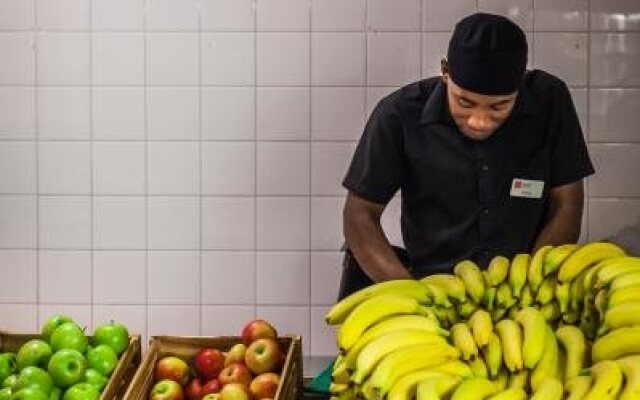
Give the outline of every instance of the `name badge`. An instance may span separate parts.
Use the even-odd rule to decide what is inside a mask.
[[[515,178],[512,182],[510,193],[511,197],[516,197],[533,198],[540,199],[542,196],[544,185],[544,181],[530,180]]]

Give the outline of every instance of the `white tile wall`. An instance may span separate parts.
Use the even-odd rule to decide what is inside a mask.
[[[454,22],[478,10],[506,14],[526,29],[530,47],[530,65],[554,72],[568,83],[599,174],[589,180],[583,239],[612,236],[639,217],[640,187],[634,173],[640,166],[640,142],[637,135],[640,73],[640,0],[305,0],[60,0],[56,1],[0,0],[0,132],[0,271],[13,277],[11,285],[0,280],[0,330],[33,331],[53,312],[66,312],[89,328],[115,318],[146,337],[155,334],[237,334],[246,321],[257,316],[274,320],[281,333],[302,333],[306,354],[335,354],[335,336],[321,318],[335,300],[341,272],[341,211],[345,192],[339,184],[370,111],[382,97],[413,80],[438,74]],[[391,243],[402,244],[399,225],[400,201],[395,197],[382,218]]]

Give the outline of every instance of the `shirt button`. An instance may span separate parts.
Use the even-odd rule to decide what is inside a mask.
[[[482,210],[482,214],[487,215],[489,214],[489,209],[487,208],[483,208]]]

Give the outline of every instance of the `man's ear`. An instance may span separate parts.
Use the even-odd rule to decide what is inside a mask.
[[[442,60],[441,58],[441,65],[442,81],[446,83],[448,79],[449,72],[448,68],[448,64],[447,60],[443,58]]]

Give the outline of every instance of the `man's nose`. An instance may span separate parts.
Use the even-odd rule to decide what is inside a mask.
[[[481,112],[476,112],[472,113],[468,119],[467,123],[470,128],[476,131],[482,132],[489,131],[493,128],[493,123],[487,113],[479,111]]]

